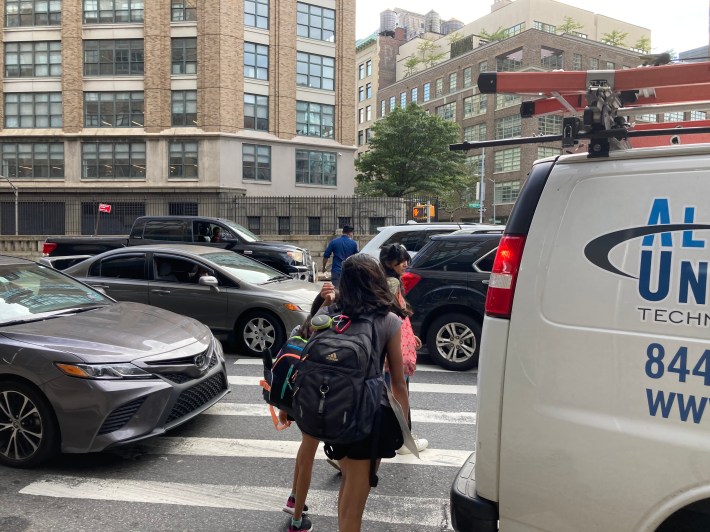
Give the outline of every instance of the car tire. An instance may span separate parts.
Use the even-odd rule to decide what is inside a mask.
[[[235,330],[235,342],[239,354],[247,355],[257,357],[261,357],[266,349],[270,353],[272,357],[276,355],[286,340],[284,327],[281,321],[274,315],[270,313],[262,311],[258,311],[249,313],[240,319]]]
[[[429,327],[427,333],[427,346],[429,354],[435,362],[446,369],[462,371],[476,367],[478,363],[481,333],[481,328],[479,323],[471,317],[460,313],[454,313],[445,315],[434,320]]]
[[[11,381],[0,381],[0,464],[17,468],[30,468],[38,466],[56,455],[59,449],[59,431],[54,412],[46,398],[32,386],[24,383]]]

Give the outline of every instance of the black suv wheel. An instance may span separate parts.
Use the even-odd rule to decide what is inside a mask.
[[[470,369],[477,366],[478,362],[481,331],[480,324],[470,317],[459,313],[455,313],[442,316],[434,320],[429,327],[427,334],[427,345],[430,356],[441,366],[448,369],[461,371]]]

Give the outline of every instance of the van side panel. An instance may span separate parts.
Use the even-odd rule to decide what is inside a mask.
[[[710,493],[710,236],[710,148],[650,159],[613,154],[609,159],[560,161],[549,176],[528,235],[516,289],[504,368],[483,356],[478,391],[488,399],[487,387],[499,387],[502,399],[498,494],[492,492],[494,467],[479,463],[495,437],[496,424],[488,416],[488,404],[481,403],[477,441],[477,489],[482,496],[499,501],[500,529],[581,530],[634,530],[659,524],[665,517],[657,509],[672,511]]]

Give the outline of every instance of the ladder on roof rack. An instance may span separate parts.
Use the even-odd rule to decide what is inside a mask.
[[[564,118],[562,135],[554,135],[457,144],[449,146],[451,150],[464,150],[494,146],[562,141],[563,148],[574,146],[581,139],[589,139],[589,157],[607,156],[611,147],[629,147],[628,138],[642,137],[648,140],[634,144],[648,146],[680,142],[680,135],[701,135],[699,142],[710,142],[710,121],[629,125],[625,116],[672,110],[710,109],[710,62],[701,62],[614,70],[531,72],[498,72],[482,73],[477,80],[481,94],[510,93],[543,96],[539,99],[523,102],[520,111],[523,118],[563,112],[582,114],[582,120],[577,116]],[[667,130],[674,127],[672,134]],[[648,139],[656,137],[655,142]]]

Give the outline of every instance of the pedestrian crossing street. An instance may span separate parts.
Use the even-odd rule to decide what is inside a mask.
[[[229,379],[232,393],[201,416],[161,437],[152,438],[110,452],[125,459],[130,470],[120,471],[123,461],[109,463],[103,468],[94,467],[85,472],[78,457],[71,458],[76,467],[45,471],[19,489],[20,496],[53,500],[82,502],[91,501],[98,509],[108,504],[135,510],[139,513],[167,505],[180,514],[215,509],[233,518],[206,526],[202,530],[286,530],[289,517],[280,510],[289,493],[294,461],[301,436],[295,427],[276,432],[268,408],[261,398],[261,361],[227,356]],[[474,445],[476,380],[476,372],[457,373],[444,370],[436,366],[420,365],[410,385],[412,420],[415,432],[430,440],[430,447],[417,458],[409,453],[384,461],[380,470],[380,485],[372,491],[365,511],[363,530],[382,532],[450,530],[449,489],[458,469],[471,453]],[[337,472],[325,463],[325,454],[319,449],[307,501],[315,531],[337,531],[337,491],[339,487]],[[144,526],[134,519],[131,530],[157,530],[154,526]],[[115,530],[127,529],[118,523]]]

